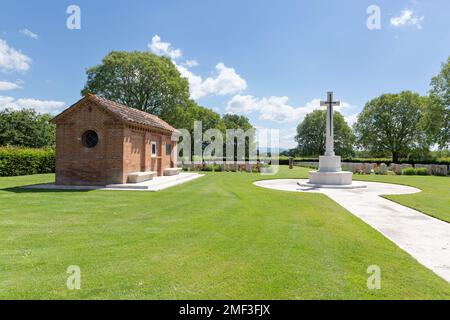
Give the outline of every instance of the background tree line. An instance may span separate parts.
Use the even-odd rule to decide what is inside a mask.
[[[431,80],[431,87],[428,95],[424,96],[408,91],[395,94],[384,94],[366,103],[354,126],[350,128],[341,114],[337,111],[334,119],[336,153],[344,157],[351,157],[358,153],[371,157],[391,157],[395,163],[399,158],[422,159],[429,157],[431,147],[437,145],[442,151],[450,147],[450,58],[442,66],[440,73]],[[211,109],[201,106],[190,98],[188,80],[182,77],[170,59],[147,52],[112,52],[105,57],[99,65],[87,69],[87,82],[81,94],[89,92],[143,111],[155,114],[177,128],[184,128],[193,131],[195,121],[202,121],[204,131],[214,128],[220,129],[225,137],[226,129],[240,129],[247,130],[253,128],[247,117],[235,115],[221,115]],[[0,145],[10,145],[36,148],[54,146],[55,140],[55,128],[50,122],[51,116],[38,114],[31,109],[17,111],[7,109],[0,112]],[[325,147],[325,111],[317,110],[306,116],[297,128],[297,147],[285,153],[286,155],[315,157],[324,153]],[[255,141],[247,141],[247,146]]]
[[[406,91],[396,94],[384,94],[367,102],[352,129],[348,125],[340,113],[336,111],[334,120],[335,130],[335,143],[336,153],[344,157],[351,157],[358,153],[370,157],[392,157],[393,162],[397,162],[400,158],[417,159],[426,159],[430,157],[430,149],[435,146],[442,151],[450,147],[450,57],[447,62],[443,64],[440,73],[431,80],[431,88],[427,96],[421,96],[416,93]],[[326,120],[325,111],[317,110],[306,116],[297,128],[297,147],[283,154],[293,156],[316,157],[323,154],[325,149],[325,124]]]
[[[176,128],[184,128],[193,131],[195,121],[202,121],[204,131],[214,128],[218,129],[225,135],[227,129],[240,129],[247,130],[253,128],[248,119],[244,116],[228,115],[222,116],[211,109],[201,106],[190,98],[188,80],[182,77],[170,59],[158,56],[148,52],[136,52],[112,52],[103,59],[101,64],[87,69],[87,82],[81,93],[85,94],[89,92],[131,107],[156,115]],[[51,115],[40,115],[31,109],[18,111],[8,109],[0,113],[0,145],[8,145],[40,148],[38,147],[55,146],[55,127],[50,123]]]

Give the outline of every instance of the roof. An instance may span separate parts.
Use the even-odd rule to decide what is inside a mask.
[[[172,132],[177,131],[176,129],[171,126],[166,122],[158,117],[149,113],[132,108],[104,98],[93,94],[88,93],[85,97],[75,104],[69,108],[64,111],[53,119],[53,122],[57,122],[58,119],[68,111],[73,108],[77,106],[82,101],[88,100],[105,109],[122,120],[129,123],[134,124],[138,124],[152,127]]]

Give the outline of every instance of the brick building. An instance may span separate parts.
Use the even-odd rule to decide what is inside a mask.
[[[56,127],[56,185],[103,185],[145,181],[151,179],[155,176],[178,174],[176,167],[177,142],[172,140],[172,135],[176,130],[158,117],[105,99],[88,93],[86,96],[57,116],[52,120]]]

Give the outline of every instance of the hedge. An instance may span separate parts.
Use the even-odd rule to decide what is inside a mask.
[[[51,173],[55,172],[55,151],[51,149],[33,149],[9,147],[0,147],[0,176],[11,176],[28,175],[44,173]]]
[[[417,164],[444,165],[450,165],[450,159],[446,158],[442,158],[437,160],[413,160],[401,159],[395,164],[409,164],[413,165]],[[375,163],[379,164],[384,163],[388,165],[392,165],[392,159],[382,158],[349,158],[347,159],[342,159],[342,162],[347,163]],[[294,162],[298,162],[302,161],[307,162],[318,162],[319,158],[294,158]],[[289,164],[289,160],[281,157],[279,163],[285,165]]]

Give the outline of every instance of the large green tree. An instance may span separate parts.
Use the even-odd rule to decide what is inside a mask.
[[[357,138],[357,142],[359,146],[375,154],[386,152],[390,153],[394,162],[398,161],[400,157],[405,157],[414,150],[427,148],[427,139],[422,125],[423,113],[428,102],[426,97],[422,97],[418,94],[409,91],[405,91],[398,94],[384,94],[368,102],[358,117],[357,123],[354,126]]]
[[[241,129],[245,133],[251,132],[247,130],[255,129],[254,128],[247,117],[233,114],[225,114],[222,118],[223,127],[225,130],[230,129]],[[255,133],[246,137],[245,142],[245,157],[249,159],[253,151],[256,151],[256,138]],[[234,141],[234,155],[237,156],[238,152],[238,141]],[[227,136],[225,132],[224,137],[224,153],[226,150],[226,142]]]
[[[189,100],[189,87],[187,79],[182,77],[171,60],[166,57],[161,57],[148,52],[119,52],[115,51],[108,54],[99,65],[92,67],[87,70],[87,82],[81,94],[88,92],[96,94],[117,102],[158,116],[165,120],[172,118],[174,114],[183,110]],[[170,122],[174,126],[178,126],[178,123]]]
[[[304,120],[298,125],[296,140],[298,144],[297,153],[302,156],[317,156],[325,154],[325,147],[326,115],[326,111],[322,110],[316,110],[306,116]],[[335,152],[339,155],[345,157],[351,156],[353,153],[353,145],[355,138],[352,130],[346,122],[343,116],[338,112],[334,112],[334,134]]]
[[[47,114],[38,114],[34,109],[27,109],[16,111],[10,109],[6,109],[0,112],[0,145],[2,146],[7,145],[29,147],[33,148],[50,147],[54,146],[55,142],[55,127],[50,121],[52,117]]]
[[[202,121],[203,132],[214,127],[225,133],[226,128],[241,128],[245,130],[251,127],[246,117],[226,115],[222,120],[219,114],[212,110],[201,106],[189,98],[189,85],[187,79],[183,78],[171,60],[165,57],[157,56],[148,52],[136,52],[112,52],[103,59],[102,63],[87,70],[88,81],[82,91],[82,95],[88,92],[96,94],[125,105],[159,116],[176,128],[189,130],[192,134],[195,121]]]
[[[431,82],[430,99],[429,107],[426,111],[425,116],[425,123],[428,134],[429,133],[435,138],[434,141],[438,143],[441,148],[450,147],[450,56],[446,63],[442,65],[442,68],[439,74],[433,78]]]

